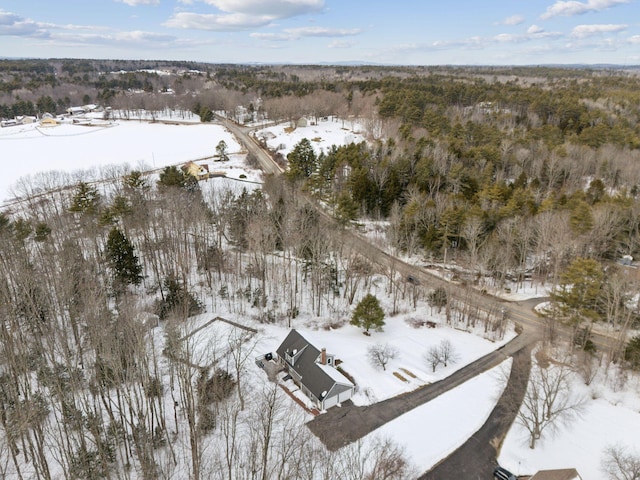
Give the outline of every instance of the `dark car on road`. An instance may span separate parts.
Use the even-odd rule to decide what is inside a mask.
[[[517,480],[517,477],[507,470],[499,466],[494,469],[493,476],[495,480]]]

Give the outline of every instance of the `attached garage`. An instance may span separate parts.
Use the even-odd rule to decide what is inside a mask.
[[[355,392],[355,385],[334,367],[335,360],[334,355],[328,354],[325,349],[319,349],[299,332],[292,330],[277,350],[279,360],[289,373],[294,381],[300,385],[301,389],[317,406],[321,410],[325,410],[349,400]]]

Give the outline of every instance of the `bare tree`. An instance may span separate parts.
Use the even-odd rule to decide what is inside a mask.
[[[609,446],[605,449],[603,458],[601,464],[601,468],[610,480],[640,480],[640,452],[629,449],[621,445]]]
[[[435,372],[436,368],[441,362],[441,354],[439,346],[431,346],[423,355],[423,359],[425,363],[432,368],[432,372]]]
[[[563,363],[543,366],[539,364],[532,370],[527,389],[519,412],[516,419],[529,432],[529,447],[535,450],[536,443],[541,437],[545,430],[556,428],[561,422],[569,422],[579,414],[585,401],[573,393],[571,387],[571,370]]]
[[[439,347],[440,359],[444,366],[446,368],[449,362],[455,364],[458,359],[458,355],[453,345],[449,339],[443,339]]]
[[[395,359],[398,355],[398,350],[390,344],[386,343],[387,344],[376,344],[368,347],[367,352],[367,356],[370,362],[374,367],[381,368],[386,372],[386,366],[390,360]]]
[[[397,480],[417,477],[413,466],[408,462],[402,449],[390,439],[376,437],[370,441],[360,440],[338,451],[333,459],[337,466],[338,473],[337,478],[348,480]]]

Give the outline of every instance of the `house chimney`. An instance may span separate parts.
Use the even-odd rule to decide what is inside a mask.
[[[322,365],[326,365],[327,361],[327,359],[326,348],[322,348],[321,351],[320,362]]]

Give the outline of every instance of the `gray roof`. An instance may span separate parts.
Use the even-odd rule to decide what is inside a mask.
[[[530,480],[580,480],[580,477],[576,469],[560,469],[556,470],[548,470],[540,471],[530,478]]]
[[[285,353],[291,354],[294,350],[297,351],[297,356],[293,365],[289,364],[292,369],[301,376],[301,381],[312,394],[318,399],[323,399],[323,393],[328,393],[335,384],[339,387],[331,394],[336,394],[353,387],[352,383],[338,371],[334,369],[330,374],[324,371],[324,368],[332,368],[334,367],[322,366],[316,363],[321,351],[307,340],[296,330],[291,330],[288,335],[276,351],[280,358],[286,361]]]

